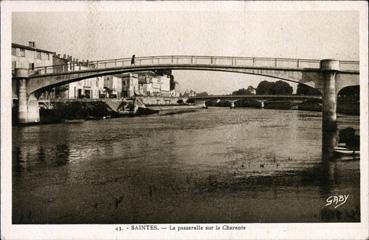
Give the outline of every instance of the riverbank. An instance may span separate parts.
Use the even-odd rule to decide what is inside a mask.
[[[130,117],[154,114],[165,115],[177,114],[196,111],[204,107],[202,105],[190,104],[184,103],[177,98],[164,98],[160,99],[156,98],[138,98],[133,100],[119,99],[96,99],[68,100],[46,101],[40,102],[40,123],[42,124],[67,122],[70,123],[81,122],[85,120],[93,120],[124,117]],[[18,123],[17,107],[15,105],[12,110],[13,120],[13,125],[19,124]]]
[[[73,120],[77,120],[86,119],[84,120],[102,119],[115,117],[119,117],[119,114],[115,111],[106,103],[102,101],[95,101],[91,102],[61,102],[53,103],[52,109],[48,109],[40,108],[40,123],[52,123],[63,122]]]
[[[156,98],[138,98],[134,100],[103,99],[99,100],[89,100],[85,99],[80,101],[59,101],[44,103],[43,101],[40,105],[40,123],[49,123],[72,122],[80,121],[122,117],[128,117],[153,114],[164,115],[178,114],[182,113],[193,112],[208,106],[215,107],[226,107],[228,108],[232,106],[230,101],[223,100],[219,101],[209,101],[205,104],[189,104],[183,103],[183,100],[178,98],[166,98],[160,99]],[[313,111],[322,112],[322,107],[321,100],[293,101],[269,101],[247,100],[239,100],[234,102],[235,108],[258,108],[287,110],[289,109],[296,110]],[[360,115],[360,102],[337,102],[337,113],[352,115]],[[13,125],[17,124],[17,112],[16,107],[13,107]]]

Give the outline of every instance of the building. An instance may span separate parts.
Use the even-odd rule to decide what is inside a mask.
[[[138,74],[128,73],[124,74],[122,74],[122,97],[126,98],[130,98],[136,96],[134,95],[138,95],[139,89],[138,78]]]
[[[136,96],[173,96],[173,92],[170,89],[170,77],[166,75],[162,76],[152,71],[144,71],[146,72],[130,73],[122,74],[122,97],[126,97],[128,98]]]
[[[176,96],[175,89],[171,89],[171,70],[159,70],[157,71],[146,71],[135,73],[130,73],[100,77],[96,77],[75,82],[44,91],[39,98],[44,99],[69,99],[88,98],[95,99],[107,97],[110,98],[119,98],[123,97],[130,98],[136,96]],[[92,66],[88,61],[80,61],[70,56],[57,54],[53,52],[36,48],[35,42],[30,41],[28,46],[12,43],[12,71],[16,68],[26,68],[31,69],[44,66],[55,66],[47,70],[56,73],[77,70],[85,70]],[[17,99],[17,90],[16,81],[13,81],[13,99]]]
[[[123,83],[122,76],[108,75],[109,76],[104,76],[104,93],[105,97],[112,98],[121,98],[122,96],[122,90],[123,92],[122,85]]]
[[[12,47],[11,51],[12,55],[12,71],[16,68],[23,68],[32,69],[36,67],[45,66],[49,66],[53,65],[53,56],[55,53],[53,52],[37,48],[36,47],[35,43],[36,42],[30,41],[28,46],[14,43],[12,43]]]
[[[139,91],[141,95],[146,96],[170,96],[170,77],[166,75],[161,75],[151,71],[146,71],[148,72],[142,72],[138,73],[138,77]]]
[[[45,66],[49,66],[53,65],[53,57],[54,53],[53,52],[37,48],[34,41],[30,41],[28,46],[14,43],[13,42],[11,46],[12,62],[12,74],[14,74],[15,68],[23,68],[32,69],[36,67]],[[18,99],[17,92],[17,88],[16,81],[12,81],[12,99]]]
[[[43,98],[50,99],[79,99],[83,98],[94,99],[98,99],[101,93],[104,89],[104,81],[102,77],[94,77],[96,78],[91,78],[72,83],[54,88],[49,91],[45,91],[42,95]],[[87,61],[80,61],[69,56],[63,55],[63,58],[58,54],[53,56],[53,65],[58,67],[54,68],[54,72],[62,72],[76,70],[85,70],[89,68]]]
[[[14,68],[24,68],[31,69],[44,66],[59,66],[49,70],[56,73],[80,69],[78,70],[88,69],[89,66],[88,61],[80,61],[70,56],[62,55],[49,51],[37,48],[35,42],[30,41],[28,46],[15,43],[12,43],[12,70],[14,74]],[[94,78],[86,79],[78,82],[74,82],[67,85],[57,87],[43,92],[40,97],[42,99],[55,99],[53,98],[64,99],[89,98],[97,99],[104,91],[104,81],[103,77],[96,77]],[[13,83],[13,99],[17,99],[17,91],[16,80]]]

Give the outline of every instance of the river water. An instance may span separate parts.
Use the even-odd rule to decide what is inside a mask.
[[[360,181],[359,166],[360,160],[350,158],[321,161],[321,113],[304,111],[286,110],[209,108],[195,112],[168,116],[152,116],[88,121],[77,124],[55,124],[21,127],[13,127],[13,223],[183,223],[204,223],[299,222],[360,221]],[[359,129],[359,117],[338,115],[339,129],[349,126]],[[335,209],[335,205],[325,206],[328,196],[349,195],[347,202]]]

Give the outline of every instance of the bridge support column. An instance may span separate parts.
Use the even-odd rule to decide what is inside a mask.
[[[322,124],[322,136],[323,158],[331,158],[333,154],[333,149],[337,143],[337,130],[336,101],[336,88],[335,90],[336,82],[336,73],[339,69],[339,61],[327,59],[320,62],[320,68],[322,72],[323,76],[323,101]]]
[[[31,94],[28,98],[28,121],[29,123],[33,123],[40,122],[39,104],[37,99],[34,94]]]
[[[29,123],[38,122],[40,121],[39,108],[37,99],[33,94],[30,96],[27,95],[27,87],[28,69],[16,69],[15,71],[15,75],[19,82],[18,95],[18,119],[19,123]]]

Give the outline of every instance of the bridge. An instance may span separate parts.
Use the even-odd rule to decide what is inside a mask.
[[[38,91],[98,76],[111,75],[124,73],[164,69],[179,70],[201,70],[212,71],[233,72],[271,77],[287,81],[294,82],[303,83],[322,91],[323,87],[322,83],[323,81],[320,66],[320,60],[306,59],[270,58],[211,56],[162,56],[136,57],[135,64],[131,64],[131,58],[126,58],[86,62],[85,67],[81,64],[74,66],[72,71],[68,65],[58,65],[39,67],[29,70],[25,74],[28,79],[27,86],[27,94],[30,95]],[[337,67],[337,84],[336,88],[337,92],[344,87],[357,84],[359,69],[359,62],[355,61],[339,61]]]
[[[228,101],[230,103],[230,107],[233,108],[235,107],[235,102],[239,101],[240,100],[253,100],[262,103],[262,107],[263,106],[265,101],[272,100],[284,101],[286,100],[300,103],[306,100],[313,99],[321,100],[322,98],[321,96],[311,95],[260,95],[250,94],[248,95],[218,95],[196,96],[190,97],[189,96],[188,101],[197,103],[198,104],[203,104],[206,108],[206,102],[208,101],[215,100],[219,101],[224,100]]]
[[[205,101],[217,99],[224,100],[236,100],[244,99],[265,100],[297,100],[318,99],[322,99],[322,97],[321,96],[311,95],[264,95],[257,95],[252,94],[248,95],[217,95],[197,96],[189,97],[189,100],[201,101]]]
[[[206,108],[209,104],[207,102],[216,100],[217,104],[221,101],[225,101],[229,103],[230,108],[235,108],[238,101],[243,100],[252,101],[255,105],[255,103],[263,109],[266,101],[288,101],[295,104],[299,104],[306,100],[314,99],[317,100],[321,100],[322,98],[321,96],[311,95],[263,95],[250,94],[246,95],[217,95],[197,96],[189,97],[187,101],[201,105]]]
[[[19,107],[18,114],[20,123],[39,122],[39,112],[38,99],[39,93],[46,89],[51,88],[81,80],[99,76],[121,74],[121,73],[157,70],[198,70],[230,72],[263,76],[270,77],[287,81],[305,84],[315,88],[322,92],[323,104],[323,132],[328,131],[332,131],[336,129],[336,97],[338,92],[345,87],[355,85],[359,85],[359,61],[341,61],[329,59],[322,60],[310,59],[268,58],[246,57],[216,56],[192,56],[177,55],[173,56],[161,56],[137,57],[134,64],[131,64],[131,58],[125,58],[87,62],[85,70],[81,65],[77,66],[73,65],[72,71],[68,65],[48,66],[31,69],[15,69],[15,76],[13,80],[18,82],[18,91]]]

